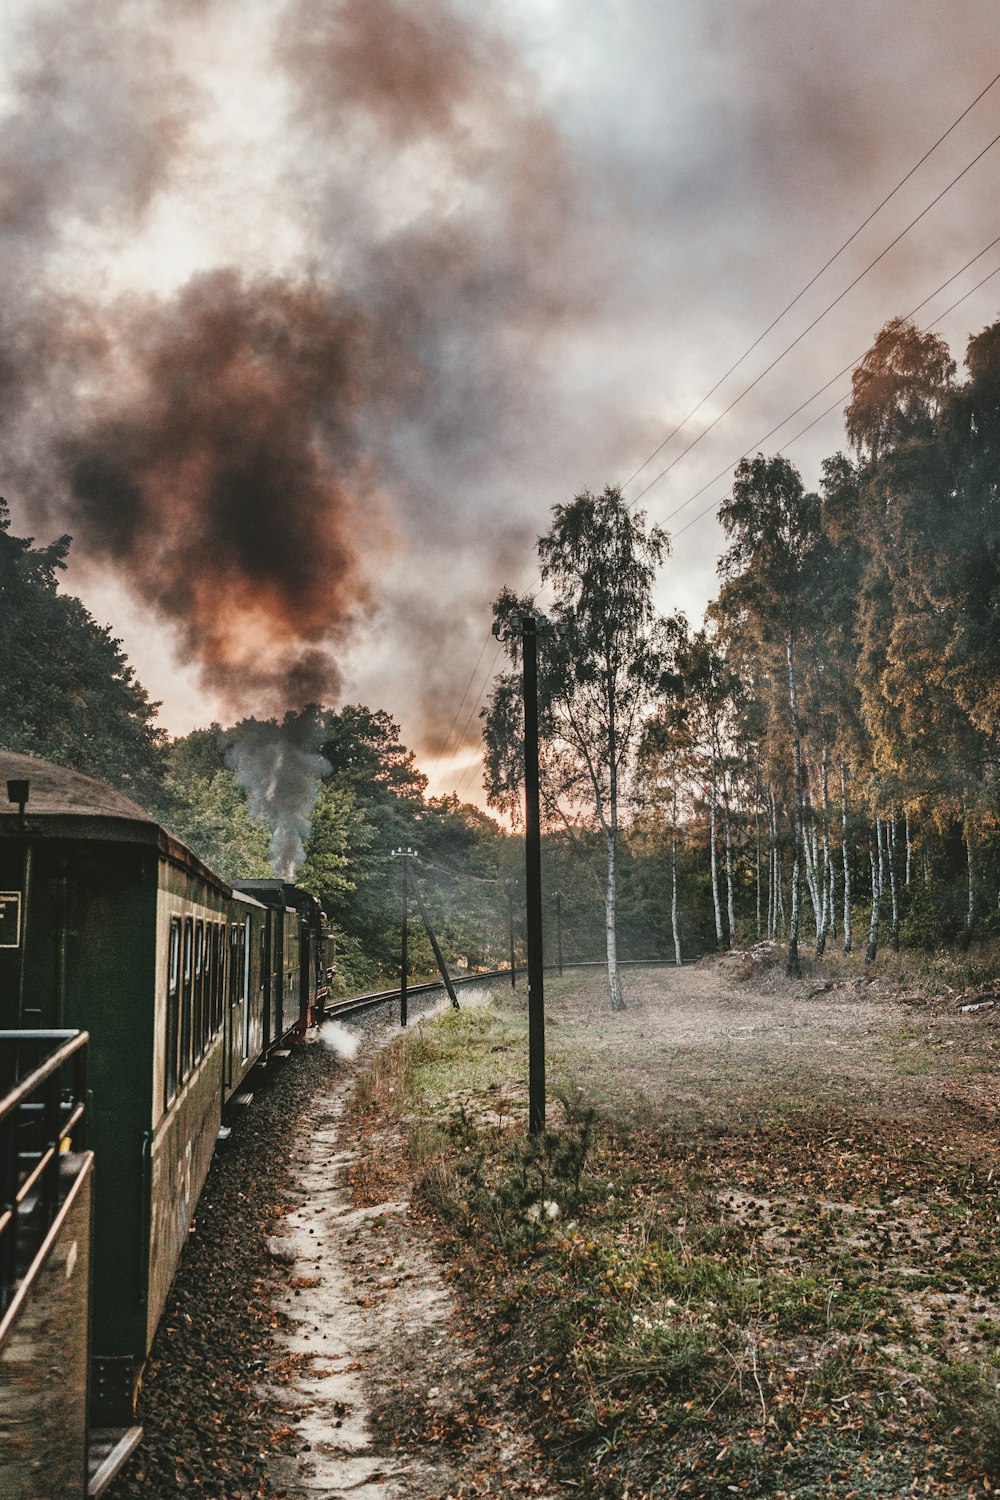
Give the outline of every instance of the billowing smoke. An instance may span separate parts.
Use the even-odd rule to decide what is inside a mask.
[[[357,1054],[360,1042],[358,1036],[350,1032],[343,1026],[335,1022],[327,1021],[320,1026],[318,1034],[320,1040],[332,1051],[346,1061],[352,1060]]]
[[[476,658],[498,586],[521,583],[550,504],[630,473],[888,186],[978,89],[995,29],[995,7],[969,0],[964,28],[941,46],[941,7],[928,0],[850,0],[845,10],[810,0],[680,0],[671,7],[554,0],[487,7],[465,0],[139,0],[24,0],[0,13],[0,483],[21,530],[74,536],[70,584],[92,597],[112,570],[173,634],[179,659],[198,668],[214,699],[204,716],[265,718],[331,699],[360,663],[350,690],[386,703],[434,749]],[[896,274],[908,255],[937,279],[989,235],[988,159],[967,181],[975,201],[949,199],[887,261],[860,324],[827,319],[830,347],[814,373],[839,369],[902,304]],[[707,479],[817,383],[800,369],[765,419],[751,413],[722,451],[701,447]],[[937,185],[976,147],[972,116],[950,141]],[[711,548],[702,546],[689,571],[715,588]],[[697,487],[686,462],[673,495],[664,511]]]
[[[125,371],[110,396],[98,395],[84,405],[77,432],[64,436],[57,449],[67,487],[69,522],[86,538],[86,548],[119,567],[161,616],[175,626],[186,658],[200,661],[206,683],[232,707],[251,704],[268,712],[335,698],[340,684],[335,652],[371,598],[361,550],[371,559],[380,545],[380,501],[354,427],[359,405],[373,398],[370,338],[361,317],[314,283],[246,282],[229,270],[200,276],[170,305],[136,305],[117,330]],[[381,389],[391,386],[392,372],[382,372]]]
[[[331,770],[329,764],[316,750],[322,734],[316,716],[310,710],[286,714],[282,722],[247,719],[227,733],[228,747],[225,755],[240,785],[247,791],[250,813],[271,830],[271,858],[280,877],[292,880],[304,857],[304,845],[320,778]]]
[[[213,79],[197,63],[206,38],[224,39],[224,7],[164,6],[105,0],[96,23],[40,0],[0,146],[0,189],[24,234],[33,281],[8,277],[0,353],[0,385],[12,395],[0,414],[7,490],[24,499],[38,521],[72,531],[75,557],[90,573],[110,567],[172,631],[181,659],[196,663],[220,713],[271,715],[339,697],[343,657],[380,604],[395,624],[401,613],[374,583],[407,551],[444,552],[467,525],[471,490],[480,509],[483,464],[496,464],[538,415],[536,377],[547,338],[590,306],[595,239],[568,233],[582,197],[571,157],[518,57],[486,19],[464,15],[448,0],[289,0],[272,32],[268,58],[297,148],[271,196],[288,208],[301,249],[277,271],[218,263],[171,292],[69,297],[61,288],[74,226],[84,221],[98,241],[136,233],[211,165],[204,153]],[[432,698],[430,671],[441,642],[419,629],[408,636],[409,682]],[[494,556],[515,518],[508,506],[488,505],[475,530]],[[68,120],[41,107],[47,98],[70,102]],[[412,576],[396,576],[396,597],[409,598]]]

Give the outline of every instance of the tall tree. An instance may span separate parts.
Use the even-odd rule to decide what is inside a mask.
[[[657,569],[670,548],[666,531],[646,525],[646,514],[629,510],[618,487],[607,487],[599,497],[586,490],[569,504],[554,507],[551,527],[538,543],[541,577],[553,592],[552,616],[567,627],[567,635],[546,644],[539,673],[539,715],[542,740],[542,795],[549,821],[600,829],[605,853],[602,871],[593,871],[603,891],[607,964],[612,1009],[625,1009],[618,966],[616,905],[620,830],[643,720],[659,677],[662,645],[651,593]],[[505,674],[498,680],[484,715],[487,796],[493,806],[513,809],[523,777],[516,674]],[[534,612],[535,605],[503,590],[493,608],[501,625],[515,612]],[[512,659],[517,659],[516,639],[507,643]]]
[[[759,453],[753,460],[742,460],[736,471],[732,493],[723,503],[718,514],[731,544],[718,565],[724,581],[717,612],[750,633],[768,664],[774,685],[783,678],[787,694],[789,739],[792,752],[794,784],[794,842],[788,964],[789,974],[799,973],[800,879],[804,824],[804,785],[798,651],[805,622],[812,600],[813,567],[819,533],[819,499],[805,492],[799,473],[780,455],[769,459]]]
[[[0,741],[6,748],[42,757],[110,783],[145,807],[155,806],[161,797],[163,768],[159,750],[165,737],[155,723],[156,711],[121,649],[121,642],[96,622],[79,600],[59,591],[57,575],[64,567],[71,540],[67,535],[45,547],[35,548],[32,539],[11,535],[8,505],[0,498],[0,636],[4,644],[4,662],[0,677]]]
[[[717,947],[732,946],[735,934],[735,909],[731,788],[741,683],[712,634],[705,628],[692,633],[684,615],[679,613],[666,622],[664,632],[665,668],[659,683],[659,706],[646,734],[647,747],[685,744],[689,768],[708,784],[710,869]],[[724,923],[719,886],[719,842],[720,822],[727,888],[726,919]]]

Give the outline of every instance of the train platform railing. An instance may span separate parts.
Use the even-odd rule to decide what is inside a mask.
[[[0,1030],[0,1343],[9,1310],[73,1183],[74,1168],[84,1161],[88,1033],[74,1030]],[[73,1149],[73,1164],[63,1160]]]
[[[87,1413],[92,1155],[85,1147],[88,1034],[81,1031],[20,1030],[0,1032],[0,1495],[19,1500],[53,1500],[87,1495]]]

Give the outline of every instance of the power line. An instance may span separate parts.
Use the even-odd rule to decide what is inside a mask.
[[[994,86],[1000,81],[999,72],[966,107],[944,132],[805,284],[702,398],[623,484],[625,489],[699,411],[721,386],[811,288],[825,272],[854,241]]]
[[[629,502],[629,509],[668,473],[786,357],[843,299],[900,241],[1000,140],[999,132],[921,211],[828,305],[789,345],[762,371],[686,447]]]
[[[727,476],[741,460],[760,448],[776,433],[832,385],[855,367],[866,351],[862,350],[858,355],[764,434],[666,516],[665,521],[671,520],[707,490]],[[999,234],[910,310],[905,316],[911,318],[1000,242]],[[464,724],[459,744],[463,742],[495,670],[503,647],[498,646],[481,690]],[[1000,271],[998,266],[928,325],[928,329],[934,327]],[[849,390],[837,397],[833,404],[811,421],[778,452],[783,452],[851,395]],[[719,502],[715,501],[672,534],[675,539],[717,508]],[[489,642],[487,637],[459,709],[460,713]],[[455,785],[456,797],[476,768],[474,760]],[[459,718],[457,713],[451,729]],[[638,503],[639,495],[631,504]]]
[[[802,437],[826,417],[839,407],[851,394],[851,389],[842,392],[834,402],[820,413],[781,447],[778,451],[782,455]],[[1000,273],[1000,265],[984,277],[973,287],[954,302],[950,306],[928,325],[924,332],[928,332],[939,324],[946,317],[966,300],[977,292],[984,285],[994,277]],[[709,506],[690,520],[682,527],[673,533],[674,539],[693,526],[699,521],[718,508],[719,501],[713,501]],[[729,472],[735,465],[727,465],[726,469],[722,471],[719,476],[712,480],[694,495],[682,504],[674,514],[684,508],[708,488]],[[804,408],[801,406],[795,411],[785,418],[762,439],[761,442],[766,441],[767,436],[770,436],[800,411]],[[818,395],[837,379],[845,372],[841,370],[840,375],[833,377],[831,381],[827,382],[827,386],[821,387],[804,405],[808,405]],[[761,445],[755,443],[751,448],[747,449],[740,457],[741,459]],[[918,308],[931,299],[930,297],[925,299],[925,303],[918,304]],[[949,281],[955,279],[952,276]],[[947,281],[943,286],[949,284]],[[936,293],[930,295],[933,296],[938,294]],[[973,259],[981,258],[978,256]],[[740,460],[736,460],[737,464]]]
[[[479,667],[486,652],[491,637],[487,636],[483,644],[464,693],[457,709],[445,740],[432,768],[435,773],[445,755],[457,722],[476,677]]]
[[[665,521],[671,520],[707,490],[727,476],[743,458],[760,449],[772,436],[857,365],[867,351],[863,350],[788,414],[783,417],[766,433],[747,448],[665,517]],[[920,302],[905,317],[911,318],[1000,242],[999,235]],[[975,292],[997,272],[993,271],[929,325],[933,326]],[[851,394],[849,390],[845,396],[839,397],[834,406]],[[674,538],[689,527],[686,525],[674,534]]]

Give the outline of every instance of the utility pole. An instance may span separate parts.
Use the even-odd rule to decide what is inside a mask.
[[[390,852],[393,858],[402,859],[401,902],[402,919],[401,940],[400,976],[400,1025],[405,1028],[408,1023],[408,996],[407,991],[408,969],[408,892],[409,888],[408,869],[408,861],[415,857],[415,851],[408,847],[404,849],[401,847]]]
[[[506,884],[508,924],[509,952],[511,985],[512,989],[516,989],[516,957],[514,936],[513,881],[507,880]]]
[[[545,1128],[545,1080],[543,952],[538,737],[537,639],[566,633],[565,624],[552,626],[544,616],[512,614],[506,623],[506,636],[521,639],[524,717],[525,839],[526,923],[528,986],[529,1114],[529,1132],[536,1135]],[[492,630],[499,639],[504,632],[498,620]]]

